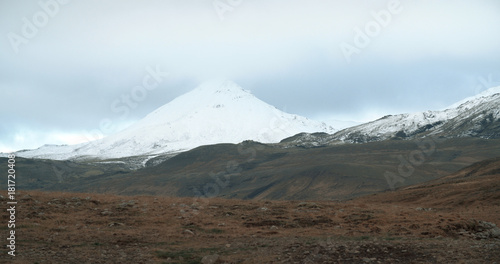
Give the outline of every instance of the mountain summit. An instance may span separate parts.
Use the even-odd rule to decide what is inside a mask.
[[[203,145],[222,143],[238,143],[248,139],[265,143],[273,143],[278,142],[284,138],[303,132],[324,132],[331,133],[335,130],[323,123],[310,120],[304,117],[283,112],[257,98],[248,91],[231,81],[227,80],[213,80],[202,84],[193,90],[156,109],[141,120],[121,132],[93,142],[73,146],[57,147],[44,147],[34,150],[19,152],[19,156],[28,157],[59,159],[65,159],[83,157],[114,158],[141,155],[185,151]]]

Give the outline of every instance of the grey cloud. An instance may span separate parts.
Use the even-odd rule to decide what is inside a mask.
[[[488,76],[500,82],[500,35],[496,34],[500,25],[500,4],[496,1],[477,1],[401,2],[404,9],[358,54],[354,54],[348,64],[338,45],[343,42],[353,44],[355,27],[361,28],[374,19],[372,13],[387,9],[388,1],[254,1],[245,1],[224,14],[225,18],[221,21],[211,1],[70,1],[49,18],[47,25],[38,29],[38,33],[25,44],[21,44],[16,55],[7,36],[12,33],[22,36],[23,18],[31,19],[44,9],[37,2],[1,1],[0,6],[0,79],[0,88],[5,98],[4,109],[15,109],[15,113],[2,115],[1,134],[2,147],[23,148],[27,146],[15,141],[15,135],[30,130],[42,140],[49,140],[51,131],[74,133],[96,129],[104,118],[122,126],[140,118],[207,79],[220,76],[232,79],[277,108],[312,118],[329,116],[353,119],[366,119],[378,114],[418,111],[443,107],[478,91],[479,80]],[[123,118],[110,106],[142,81],[146,67],[157,65],[172,74]],[[30,147],[60,142],[31,142]],[[40,0],[45,3],[57,0]]]

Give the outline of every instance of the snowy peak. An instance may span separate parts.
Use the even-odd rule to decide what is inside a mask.
[[[178,100],[183,101],[188,101],[191,99],[196,98],[194,101],[195,104],[212,103],[220,102],[220,103],[233,101],[237,101],[243,99],[249,99],[254,97],[249,91],[245,90],[237,84],[229,80],[211,80],[200,85],[196,88],[188,93],[179,97]]]
[[[303,117],[282,112],[260,100],[233,82],[225,80],[221,81],[217,80],[204,83],[193,90],[177,98],[156,110],[122,133],[121,137],[129,139],[140,133],[146,126],[150,132],[150,137],[154,137],[159,141],[166,139],[169,143],[170,148],[177,148],[182,149],[186,146],[190,148],[205,144],[224,143],[237,143],[249,139],[265,143],[278,142],[284,138],[300,132],[330,132],[334,130],[324,124],[309,120]],[[161,133],[161,138],[156,136]]]
[[[204,92],[210,94],[227,94],[250,93],[246,90],[245,90],[240,86],[232,81],[225,79],[215,79],[213,80],[207,81],[203,83],[193,90],[193,91],[200,92]]]
[[[189,92],[176,98],[169,103],[157,109],[145,117],[139,124],[148,123],[158,123],[165,119],[172,120],[188,117],[211,108],[218,109],[222,109],[228,106],[228,104],[234,104],[241,103],[242,100],[258,100],[250,92],[245,90],[234,82],[227,80],[210,80],[212,81],[205,82]]]
[[[212,81],[205,82],[190,92],[180,97],[179,96],[179,100],[186,100],[184,97],[192,98],[195,97],[197,103],[210,102],[223,102],[238,101],[246,99],[257,98],[249,91],[244,89],[237,84],[229,80],[210,80]]]
[[[211,80],[200,85],[191,91],[158,108],[130,127],[118,133],[96,141],[73,147],[60,148],[60,152],[53,148],[48,153],[44,153],[44,148],[34,151],[28,151],[21,153],[26,157],[34,157],[60,159],[77,158],[81,157],[114,158],[142,155],[154,155],[188,150],[199,146],[220,143],[237,143],[247,140],[252,140],[264,143],[276,143],[283,139],[302,132],[312,133],[317,132],[334,133],[334,129],[324,123],[313,121],[301,116],[285,113],[262,101],[232,81],[226,80]]]

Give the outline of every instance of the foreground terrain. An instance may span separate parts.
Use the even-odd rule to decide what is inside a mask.
[[[142,196],[121,196],[97,194],[22,191],[17,194],[16,231],[16,257],[9,257],[5,248],[0,251],[1,259],[13,263],[303,263],[500,263],[500,230],[495,224],[500,224],[500,158],[477,163],[447,177],[394,191],[366,196],[348,201],[287,201],[181,198]],[[7,214],[2,212],[2,221],[7,222]],[[8,201],[2,196],[2,204]],[[4,225],[4,236],[8,232]]]
[[[477,206],[452,210],[448,208],[423,208],[402,203],[328,202],[248,201],[213,199],[206,201],[196,201],[188,198],[122,197],[118,196],[57,193],[22,192],[18,210],[17,249],[14,263],[462,263],[491,263],[500,261],[500,240],[489,237],[488,226],[480,221],[499,223],[500,206]],[[9,259],[6,250],[2,249],[2,259]]]

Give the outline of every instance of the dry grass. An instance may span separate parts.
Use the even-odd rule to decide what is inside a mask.
[[[457,263],[464,258],[472,263],[500,261],[500,242],[494,239],[476,240],[467,234],[460,234],[459,229],[469,223],[471,219],[500,223],[500,206],[487,204],[448,208],[417,208],[416,204],[395,200],[391,202],[378,200],[360,199],[347,202],[259,201],[228,200],[222,199],[198,200],[191,198],[173,198],[145,196],[120,196],[95,194],[24,191],[18,194],[17,251],[13,263],[203,263],[240,263],[335,263],[372,262]],[[4,248],[1,253],[5,260],[7,255]],[[2,220],[6,222],[6,214],[2,212]]]

